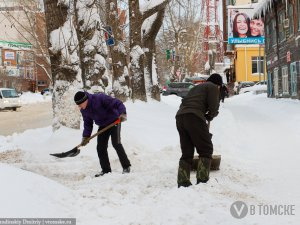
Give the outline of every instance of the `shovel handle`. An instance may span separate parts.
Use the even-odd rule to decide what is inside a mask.
[[[88,139],[89,141],[95,137],[106,131],[112,127],[120,123],[121,123],[121,119],[119,117],[117,120],[105,127],[89,137]],[[82,146],[80,143],[78,146],[75,146],[78,148]]]

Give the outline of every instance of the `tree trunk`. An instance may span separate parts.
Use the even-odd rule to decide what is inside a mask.
[[[52,32],[60,28],[64,25],[68,18],[68,7],[62,4],[58,4],[58,0],[44,0],[47,29],[47,35],[49,39],[49,50],[53,82],[54,89],[53,92],[53,98],[52,105],[53,103],[54,121],[53,126],[54,130],[59,128],[61,124],[62,125],[72,128],[79,128],[80,122],[79,111],[76,116],[72,117],[70,116],[70,112],[73,112],[75,106],[73,102],[73,96],[74,92],[70,88],[71,84],[76,80],[77,72],[72,66],[66,66],[63,62],[62,53],[63,52],[51,49],[52,45],[50,39]],[[63,35],[62,32],[58,33]]]
[[[108,47],[110,51],[112,60],[113,80],[113,86],[112,90],[115,97],[123,101],[126,101],[130,95],[129,82],[129,76],[126,57],[127,55],[125,48],[125,44],[123,41],[124,37],[123,36],[124,34],[120,27],[121,23],[119,15],[122,13],[118,13],[118,7],[117,0],[106,0],[106,25],[111,26],[114,40],[116,45]]]
[[[147,101],[145,86],[144,69],[144,53],[141,47],[142,46],[141,35],[141,29],[143,21],[142,13],[140,13],[139,2],[138,0],[129,0],[129,15],[131,15],[130,20],[130,62],[131,62],[130,67],[131,76],[132,94],[132,100],[138,100]]]
[[[145,53],[145,71],[147,71],[145,75],[146,76],[146,80],[150,80],[149,88],[150,89],[146,91],[149,91],[151,95],[151,98],[160,101],[160,92],[158,83],[158,79],[156,71],[153,71],[157,68],[153,68],[155,57],[156,47],[155,43],[156,44],[155,40],[158,33],[163,22],[164,14],[165,12],[165,8],[161,9],[163,10],[159,10],[153,23],[150,30],[146,33],[145,34],[143,38],[144,48],[148,50]]]

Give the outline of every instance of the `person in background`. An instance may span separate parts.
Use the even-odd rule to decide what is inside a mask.
[[[220,94],[219,90],[222,84],[222,77],[218,74],[215,73],[210,76],[205,83],[200,84],[194,87],[188,92],[187,96],[183,99],[179,109],[176,115],[176,124],[180,139],[181,150],[182,154],[179,163],[178,174],[177,179],[178,187],[187,187],[191,185],[190,178],[190,172],[194,155],[194,147],[199,155],[199,159],[196,176],[197,180],[197,184],[202,183],[206,183],[209,179],[210,166],[213,152],[213,145],[211,140],[212,136],[209,132],[208,124],[205,122],[211,120],[218,115],[219,103],[219,98]]]
[[[238,38],[246,38],[250,36],[250,20],[248,16],[244,13],[237,13],[233,21],[233,37]]]
[[[220,102],[221,100],[224,104],[224,100],[227,95],[228,98],[228,89],[225,84],[222,84],[221,88],[220,86]]]
[[[93,128],[93,123],[99,126],[99,131],[115,121],[120,118],[122,122],[127,120],[126,109],[124,105],[119,99],[113,98],[105,94],[101,93],[95,94],[91,94],[81,91],[79,91],[75,94],[74,99],[75,103],[77,104],[81,112],[83,119],[84,123],[84,127],[82,140],[81,145],[84,146],[88,144]],[[96,177],[103,176],[103,175],[111,172],[111,168],[110,164],[107,150],[109,137],[111,136],[112,144],[116,151],[123,169],[123,173],[130,173],[130,169],[131,165],[121,142],[121,123],[119,123],[112,127],[98,136],[97,139],[97,151],[102,171],[94,176]]]

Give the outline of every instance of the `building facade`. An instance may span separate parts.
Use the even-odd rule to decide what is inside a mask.
[[[50,66],[46,43],[45,26],[45,21],[43,13],[39,9],[38,2],[28,1],[28,5],[21,5],[25,1],[13,0],[10,1],[4,0],[0,2],[0,31],[0,87],[16,88],[16,90],[21,92],[26,91],[40,91],[50,85],[51,81],[51,75]]]
[[[261,0],[228,0],[222,2],[226,4],[226,12],[224,8],[224,12],[224,29],[224,35],[227,36],[223,38],[228,42],[226,50],[227,55],[231,60],[231,65],[229,70],[225,72],[229,74],[230,82],[252,81],[256,82],[265,80],[267,77],[266,69],[265,48],[265,44],[230,44],[227,37],[230,32],[228,25],[228,19],[229,21],[228,13],[229,7],[231,10],[238,9],[249,8],[250,11],[256,7]]]
[[[263,5],[257,10],[257,14],[263,16],[265,21],[266,39],[266,56],[268,80],[268,96],[271,97],[279,98],[283,97],[300,99],[300,0],[270,0],[265,3],[272,6]]]
[[[266,80],[266,71],[264,55],[264,46],[256,45],[250,45],[246,44],[248,45],[235,45],[234,51],[235,53],[234,57],[235,73],[235,81],[239,82],[242,81],[253,81],[255,82],[262,81]]]

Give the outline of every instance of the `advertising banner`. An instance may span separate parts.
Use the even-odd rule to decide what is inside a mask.
[[[228,44],[264,44],[265,40],[264,33],[264,24],[262,19],[258,18],[252,18],[254,11],[253,3],[252,5],[247,6],[242,8],[238,8],[238,6],[228,6]]]

